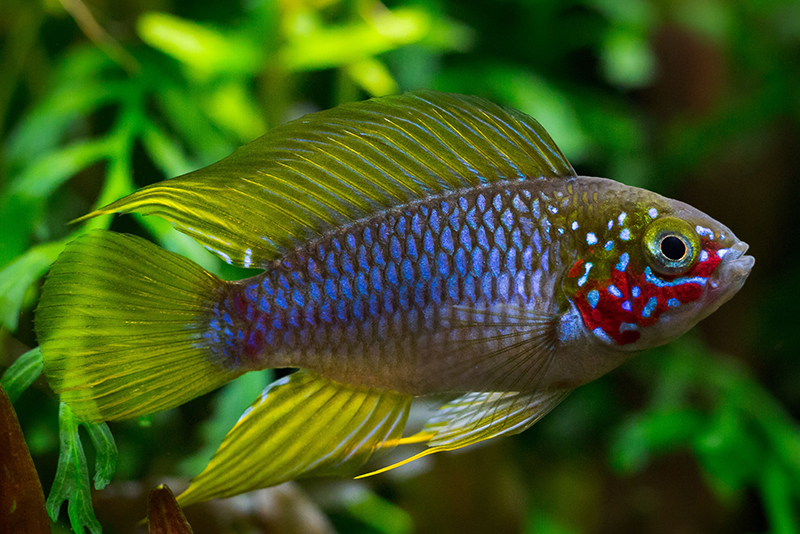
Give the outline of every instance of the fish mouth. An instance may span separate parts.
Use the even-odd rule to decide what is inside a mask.
[[[742,241],[737,241],[734,245],[727,249],[720,249],[718,253],[725,251],[720,264],[709,281],[709,288],[711,292],[716,298],[720,299],[720,304],[726,301],[734,295],[742,286],[747,278],[753,267],[755,262],[755,258],[744,253],[750,248],[748,244]]]

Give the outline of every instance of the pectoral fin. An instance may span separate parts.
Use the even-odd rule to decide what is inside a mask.
[[[177,499],[182,506],[215,498],[223,498],[303,477],[337,474],[351,474],[368,460],[374,451],[397,442],[405,425],[412,397],[391,392],[350,386],[327,380],[307,371],[299,371],[268,386],[257,401],[246,412],[226,437],[207,467]]]

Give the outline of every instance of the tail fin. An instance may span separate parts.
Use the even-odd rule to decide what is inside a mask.
[[[68,244],[53,266],[45,283],[36,316],[36,329],[44,359],[44,372],[51,386],[82,420],[91,421],[131,418],[171,408],[218,387],[242,373],[226,368],[215,361],[204,337],[204,319],[211,311],[224,282],[190,261],[140,238],[107,231],[93,231]]]

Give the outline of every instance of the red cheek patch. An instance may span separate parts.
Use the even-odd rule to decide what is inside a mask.
[[[702,237],[701,244],[703,261],[698,261],[692,269],[679,277],[662,277],[655,275],[649,267],[642,271],[626,261],[618,263],[611,271],[611,278],[604,280],[589,279],[581,286],[575,296],[575,302],[583,318],[585,326],[599,337],[608,337],[620,346],[637,341],[641,335],[639,328],[653,326],[664,312],[671,308],[696,301],[702,296],[705,283],[722,260],[717,253],[719,244]],[[583,260],[575,263],[567,275],[574,278],[580,274]]]

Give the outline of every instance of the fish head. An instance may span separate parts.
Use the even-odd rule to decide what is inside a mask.
[[[748,245],[737,238],[730,229],[699,210],[682,202],[666,198],[652,192],[601,179],[585,179],[590,192],[584,199],[594,199],[593,210],[585,209],[586,219],[565,223],[573,232],[576,254],[565,270],[562,287],[573,308],[579,312],[588,336],[622,351],[636,351],[661,345],[683,334],[730,299],[742,287],[754,264],[754,257],[745,255]]]

